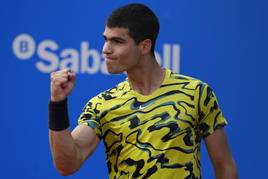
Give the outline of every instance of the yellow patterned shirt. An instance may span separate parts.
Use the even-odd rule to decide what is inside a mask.
[[[110,179],[144,178],[157,179],[172,178],[181,179],[197,179],[201,178],[200,163],[200,143],[202,138],[211,134],[218,128],[225,126],[227,123],[222,114],[215,95],[209,86],[199,80],[189,77],[174,73],[166,69],[166,73],[165,78],[160,88],[155,91],[150,95],[146,96],[140,94],[131,89],[129,82],[127,80],[108,90],[99,94],[90,100],[86,105],[78,121],[79,124],[87,125],[93,128],[99,138],[103,139],[106,149],[106,158]]]

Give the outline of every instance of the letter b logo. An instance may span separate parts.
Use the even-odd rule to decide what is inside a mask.
[[[14,40],[12,45],[13,51],[16,57],[22,60],[26,60],[32,57],[35,51],[35,42],[33,38],[30,35],[26,34],[22,34],[18,36],[17,36]]]

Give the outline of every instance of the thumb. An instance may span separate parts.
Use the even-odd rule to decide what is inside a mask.
[[[69,81],[74,82],[76,79],[76,74],[74,73],[68,72],[68,79]]]

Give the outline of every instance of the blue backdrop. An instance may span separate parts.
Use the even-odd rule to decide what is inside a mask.
[[[0,123],[1,147],[0,178],[9,179],[25,178],[38,179],[47,179],[62,178],[54,168],[49,148],[47,103],[50,96],[49,91],[50,84],[49,77],[50,72],[70,66],[77,74],[77,80],[75,88],[69,99],[69,112],[71,120],[71,129],[76,126],[78,117],[84,105],[89,98],[123,80],[125,75],[107,75],[103,63],[101,52],[103,41],[102,35],[104,28],[104,21],[111,11],[118,7],[135,1],[125,0],[100,0],[96,1],[80,0],[48,0],[44,1],[30,0],[11,0],[0,2],[0,76],[1,80],[0,97]],[[267,156],[266,151],[268,144],[266,128],[268,124],[265,113],[267,105],[267,58],[268,24],[267,1],[234,0],[216,1],[172,0],[166,1],[138,0],[153,9],[159,17],[161,28],[156,48],[156,53],[159,61],[162,65],[180,73],[198,78],[208,83],[215,91],[224,114],[230,124],[226,128],[233,154],[238,166],[240,178],[245,179],[266,178],[266,166]],[[102,143],[93,155],[77,173],[66,178],[74,179],[89,178],[103,179],[108,178],[103,145]],[[202,166],[203,178],[207,179],[213,178],[213,169],[203,144],[202,151]]]

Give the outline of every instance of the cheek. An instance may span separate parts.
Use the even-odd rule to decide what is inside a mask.
[[[118,48],[117,50],[117,54],[120,56],[124,57],[128,56],[128,55],[130,52],[131,51],[127,48]]]
[[[129,48],[125,48],[125,49],[120,50],[120,61],[127,64],[132,64],[136,63],[136,62],[139,58],[138,52],[137,50],[132,48],[133,49]]]

